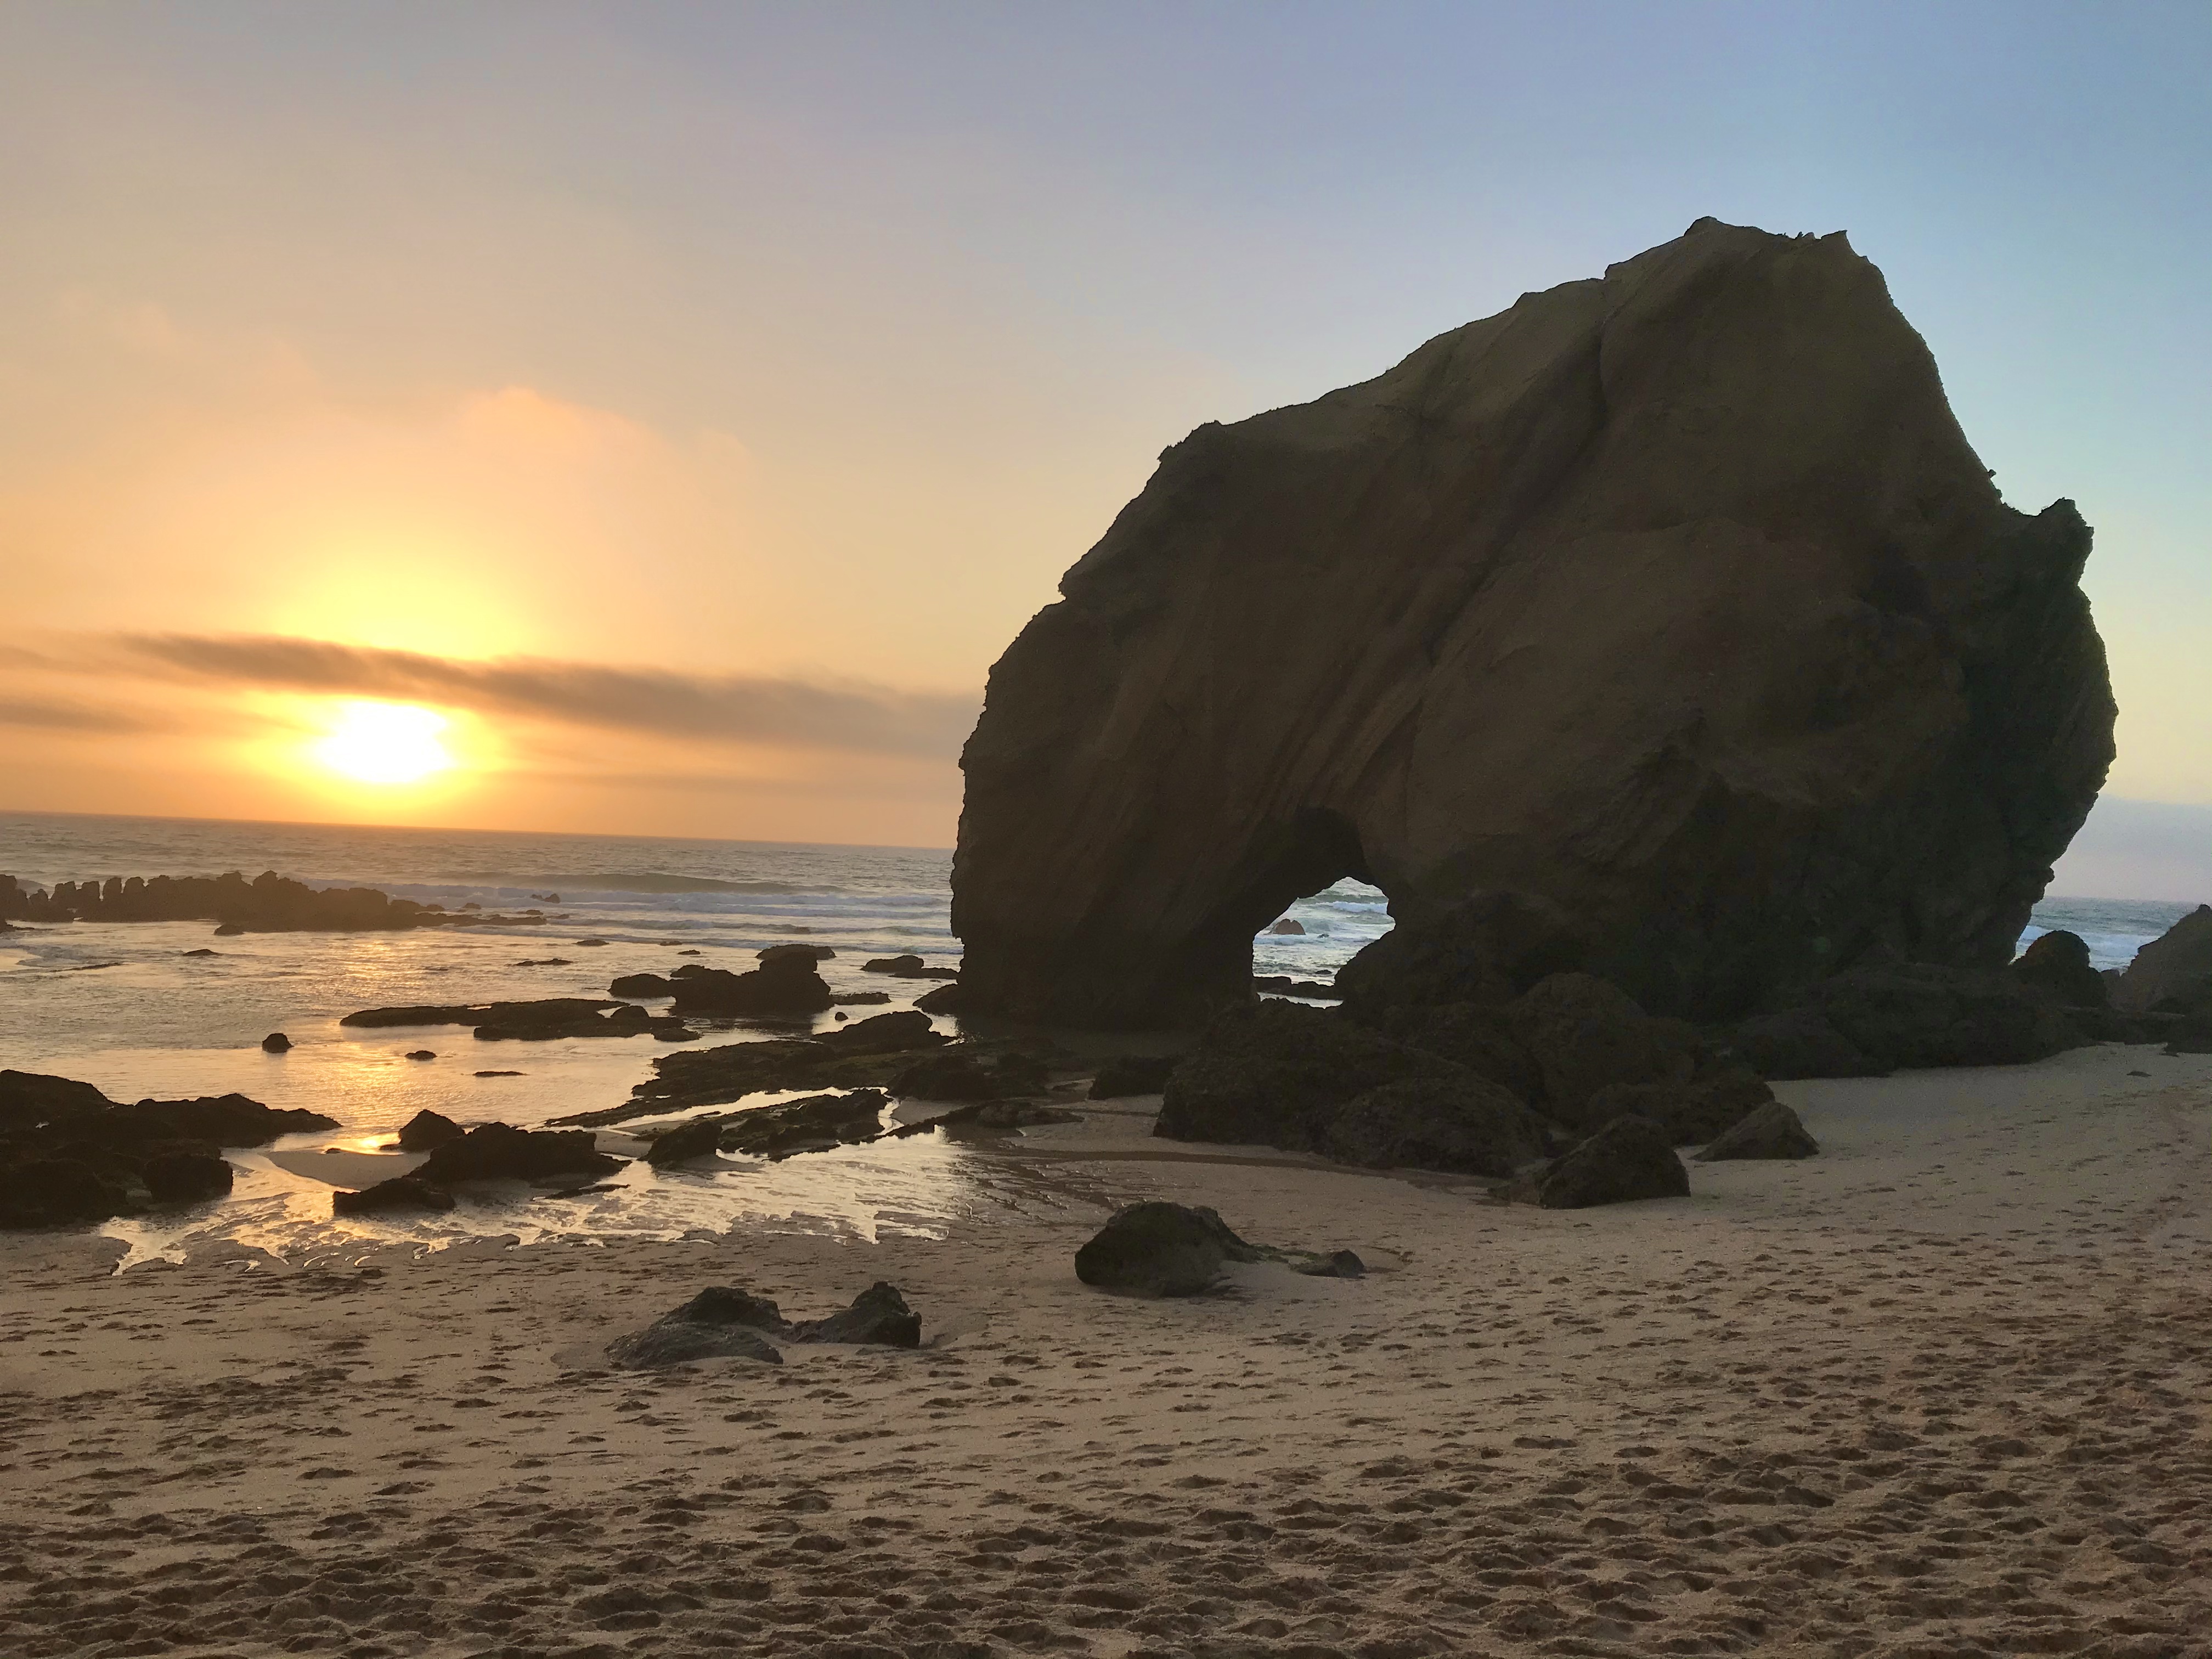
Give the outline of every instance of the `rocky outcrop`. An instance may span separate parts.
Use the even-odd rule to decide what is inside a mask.
[[[671,1167],[713,1157],[719,1150],[724,1123],[720,1118],[712,1115],[688,1120],[652,1138],[646,1154],[647,1164],[655,1168]]]
[[[890,1080],[890,1092],[897,1097],[932,1101],[980,1102],[1042,1094],[1048,1087],[1049,1073],[1042,1062],[1020,1054],[980,1052],[963,1047],[930,1056],[905,1068]]]
[[[137,1212],[149,1203],[200,1201],[228,1193],[234,1172],[219,1149],[264,1145],[289,1133],[336,1127],[335,1120],[306,1110],[276,1110],[240,1095],[116,1104],[91,1085],[41,1074],[0,1072],[0,1228],[74,1225]]]
[[[2170,1012],[2191,1014],[2212,1013],[2212,906],[2201,905],[2159,939],[2142,948],[2120,979],[2112,1000],[2130,1012]]]
[[[1190,1024],[1248,995],[1251,938],[1292,899],[1351,875],[1381,886],[1400,925],[1389,956],[1438,933],[1504,979],[1474,1000],[1499,1000],[1567,966],[1608,978],[1651,1012],[1717,1022],[1794,1005],[1821,977],[1883,959],[2000,969],[2110,763],[2113,709],[2100,646],[2079,585],[2090,533],[2068,501],[2029,517],[2005,505],[1953,417],[1929,352],[1844,236],[1787,237],[1702,220],[1679,240],[1437,338],[1376,380],[1231,426],[1205,425],[1180,444],[995,665],[972,740],[952,888],[971,1011],[1083,1025]],[[1524,898],[1556,914],[1559,957],[1510,969],[1517,944],[1461,907]]]
[[[799,1153],[829,1150],[841,1145],[860,1144],[878,1139],[882,1133],[881,1116],[890,1100],[881,1091],[865,1089],[842,1094],[826,1094],[741,1113],[722,1121],[717,1141],[720,1149],[775,1160]]]

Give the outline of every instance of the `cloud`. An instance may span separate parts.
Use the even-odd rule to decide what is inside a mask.
[[[126,652],[145,665],[200,679],[319,693],[429,702],[488,713],[648,732],[678,738],[932,758],[952,757],[974,725],[979,701],[973,696],[905,690],[856,682],[817,682],[780,676],[714,676],[520,657],[480,661],[289,637],[132,635],[120,640]]]
[[[169,724],[139,714],[68,702],[0,698],[0,726],[83,733],[118,734],[143,732],[166,729]]]

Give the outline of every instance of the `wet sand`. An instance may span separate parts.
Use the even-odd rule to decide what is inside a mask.
[[[1572,1213],[1500,1207],[1472,1186],[1330,1170],[1253,1150],[1162,1161],[1137,1101],[971,1153],[1024,1201],[982,1204],[946,1235],[747,1232],[680,1243],[471,1244],[418,1259],[389,1248],[367,1265],[204,1260],[112,1273],[112,1242],[0,1237],[0,1651],[14,1655],[507,1654],[2212,1654],[2212,1060],[2104,1048],[2024,1067],[1783,1086],[1827,1152],[1802,1164],[1693,1165],[1692,1198]],[[1142,1195],[1210,1203],[1256,1240],[1359,1250],[1379,1271],[1351,1283],[1249,1267],[1218,1296],[1167,1304],[1111,1297],[1075,1282],[1071,1256],[1115,1200]],[[606,1371],[599,1349],[714,1282],[745,1285],[802,1316],[829,1311],[878,1278],[898,1284],[925,1321],[921,1351],[793,1347],[781,1368],[728,1362],[647,1376]]]

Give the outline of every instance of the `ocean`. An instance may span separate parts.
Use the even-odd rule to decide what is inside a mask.
[[[240,1092],[270,1105],[322,1111],[343,1128],[279,1142],[271,1151],[371,1148],[419,1110],[526,1125],[623,1101],[663,1048],[648,1037],[483,1043],[461,1027],[356,1031],[337,1024],[344,1013],[376,1006],[603,994],[614,975],[670,969],[686,960],[743,969],[761,947],[804,939],[836,950],[821,969],[836,991],[889,990],[899,1008],[932,986],[862,973],[866,958],[912,952],[935,966],[957,966],[960,943],[949,931],[949,850],[16,813],[0,815],[0,870],[27,886],[118,876],[278,872],[319,885],[374,886],[394,896],[498,913],[538,906],[545,923],[398,933],[252,934],[216,939],[206,922],[68,925],[0,935],[0,1066],[84,1079],[118,1100]],[[556,1201],[473,1200],[447,1216],[337,1222],[329,1214],[329,1187],[242,1152],[237,1191],[223,1204],[107,1224],[142,1259],[219,1245],[296,1257],[373,1242],[431,1246],[472,1237],[678,1237],[747,1223],[875,1235],[886,1227],[938,1232],[977,1207],[1058,1202],[1051,1182],[934,1136],[796,1158],[746,1171],[676,1179],[625,1170],[610,1192]],[[1290,908],[1304,933],[1256,939],[1255,972],[1322,979],[1391,925],[1381,893],[1346,882]],[[2052,927],[2081,933],[2099,966],[2120,966],[2191,907],[2169,902],[2052,898],[2039,907],[2025,939]],[[791,1034],[792,1025],[726,1022],[702,1032],[708,1043]],[[296,1045],[282,1056],[262,1052],[261,1038],[282,1030]]]

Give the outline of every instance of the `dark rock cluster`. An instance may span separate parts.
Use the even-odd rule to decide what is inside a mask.
[[[22,888],[12,876],[0,875],[0,917],[45,922],[89,921],[131,922],[193,920],[214,921],[222,933],[398,930],[441,926],[527,925],[545,920],[538,912],[501,917],[477,912],[454,913],[365,888],[319,890],[270,871],[251,880],[234,871],[218,877],[109,878],[104,881],[60,882],[50,891]]]
[[[410,1005],[357,1011],[343,1017],[338,1024],[354,1028],[382,1029],[453,1024],[471,1026],[479,1041],[547,1041],[568,1037],[625,1037],[646,1034],[665,1042],[695,1041],[698,1034],[673,1016],[656,1016],[635,1003],[587,998],[551,998],[477,1005]]]
[[[879,1280],[842,1311],[815,1321],[787,1321],[775,1302],[733,1287],[711,1286],[643,1330],[618,1338],[606,1347],[610,1360],[624,1369],[650,1369],[705,1359],[734,1358],[769,1364],[782,1363],[776,1343],[852,1344],[914,1348],[921,1346],[921,1322],[896,1287]]]
[[[74,1226],[137,1212],[152,1204],[197,1201],[223,1195],[232,1188],[233,1169],[220,1155],[222,1148],[261,1146],[289,1133],[337,1127],[334,1120],[311,1112],[273,1109],[241,1095],[118,1104],[88,1083],[42,1074],[0,1070],[0,1228]]]
[[[418,1113],[400,1132],[401,1150],[428,1150],[425,1161],[407,1174],[356,1192],[334,1192],[333,1214],[348,1215],[422,1209],[442,1211],[455,1207],[451,1188],[463,1183],[501,1180],[590,1179],[623,1168],[623,1160],[598,1152],[593,1134],[582,1131],[525,1130],[495,1121],[465,1129],[439,1114]]]

